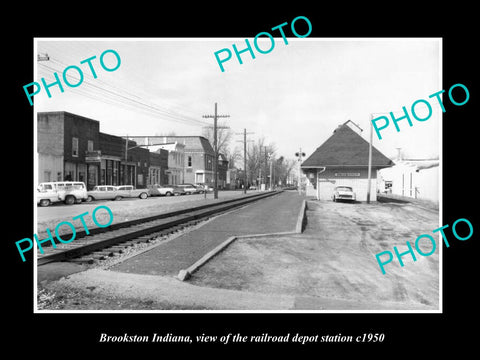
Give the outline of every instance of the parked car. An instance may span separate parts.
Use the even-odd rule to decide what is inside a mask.
[[[81,203],[82,201],[86,201],[88,196],[86,186],[84,182],[68,181],[63,181],[59,182],[48,182],[40,183],[37,188],[41,192],[48,190],[54,190],[58,193],[59,199],[69,205],[76,203]]]
[[[194,185],[190,184],[181,184],[176,186],[179,188],[181,188],[188,194],[193,194],[198,193],[198,190]]]
[[[352,187],[344,186],[338,186],[334,188],[334,191],[332,195],[332,199],[334,202],[338,200],[345,200],[354,201],[356,200],[356,196],[354,191],[353,191]]]
[[[257,187],[252,185],[252,186],[249,187],[249,190],[257,190]]]
[[[205,191],[205,189],[203,185],[197,184],[192,185],[195,187],[197,191],[196,192],[196,193],[203,194]]]
[[[134,198],[138,197],[139,198],[144,199],[148,198],[149,194],[149,193],[148,189],[136,189],[134,186],[130,185],[121,185],[123,186],[118,186],[116,187],[117,193],[117,195],[121,197],[122,198]]]
[[[175,186],[171,185],[166,185],[154,184],[149,187],[151,197],[152,196],[171,196],[176,194],[176,193],[180,194],[178,190]]]
[[[118,195],[117,188],[113,186],[109,186],[101,185],[99,186],[95,186],[91,191],[87,191],[88,197],[87,196],[87,201],[98,200],[118,200],[122,198],[122,196]]]
[[[61,201],[59,195],[57,191],[52,189],[46,190],[41,190],[37,188],[37,205],[39,205],[43,207],[48,206],[53,203]]]
[[[186,195],[187,193],[184,188],[185,187],[180,187],[177,185],[173,185],[174,191],[174,195],[178,196],[179,195]]]
[[[204,193],[205,191],[210,192],[212,192],[214,188],[206,184],[196,184],[194,185],[199,191],[199,193]]]

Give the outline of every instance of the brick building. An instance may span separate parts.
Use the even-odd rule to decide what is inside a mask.
[[[62,111],[60,112],[42,112],[37,114],[37,130],[38,182],[70,180],[86,182],[88,190],[97,185],[120,185],[129,184],[144,189],[151,181],[163,178],[168,166],[167,152],[151,155],[148,149],[139,147],[134,141],[124,139],[120,137],[100,132],[100,125],[99,121]]]
[[[217,169],[218,176],[217,180],[218,188],[221,189],[226,189],[230,182],[227,178],[228,164],[229,163],[227,159],[224,154],[219,154],[218,158]]]
[[[334,130],[333,135],[329,138],[319,147],[300,165],[307,178],[306,195],[315,196],[320,200],[330,200],[335,186],[348,186],[352,187],[356,195],[358,201],[366,201],[368,189],[368,169],[369,143],[364,139],[360,135],[355,129],[354,124],[349,120]],[[376,182],[378,170],[394,165],[392,161],[385,156],[373,146],[372,149],[372,168],[371,177],[370,200],[376,201],[376,191],[377,187]]]
[[[38,113],[37,120],[37,142],[38,164],[38,182],[51,181],[60,181],[64,180],[81,181],[87,182],[88,172],[89,168],[86,160],[87,152],[93,152],[99,149],[99,122],[91,119],[65,112],[50,112],[46,113]]]

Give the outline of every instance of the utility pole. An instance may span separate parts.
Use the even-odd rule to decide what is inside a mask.
[[[217,103],[215,103],[215,108],[214,115],[204,115],[201,117],[206,118],[213,118],[214,120],[214,156],[215,158],[213,163],[214,179],[214,199],[218,199],[218,187],[217,189],[218,183],[218,158],[217,137],[217,119],[220,118],[226,118],[231,116],[229,115],[218,115],[217,112]]]
[[[244,144],[244,194],[246,194],[247,190],[247,134],[252,134],[254,133],[250,132],[247,133],[247,129],[245,127],[243,132],[244,138],[243,142]],[[241,133],[236,133],[236,135],[241,135]]]
[[[267,150],[267,146],[264,146],[264,150],[265,154],[264,155],[265,157],[264,172],[265,175],[264,176],[265,182],[264,180],[265,190],[266,190],[267,181],[267,177],[268,159]]]
[[[127,167],[128,157],[128,150],[134,149],[135,148],[144,147],[155,146],[153,145],[149,145],[148,143],[144,145],[138,145],[130,147],[128,147],[129,142],[129,138],[128,133],[125,138],[125,164],[123,177],[124,179],[124,185],[127,185],[128,180],[127,171],[128,165]],[[136,186],[136,174],[134,173],[135,174],[131,174],[132,178],[132,185]],[[131,169],[135,172],[135,166]],[[132,137],[135,138],[135,137],[136,136]]]
[[[381,112],[377,113],[371,113],[370,116],[370,139],[369,144],[368,165],[368,182],[367,187],[368,185],[367,194],[367,204],[371,203],[370,202],[371,184],[372,161],[372,155],[373,133],[373,119],[374,115],[383,114],[388,113],[386,112]],[[397,113],[401,112],[397,110],[390,113],[394,114],[392,113]]]
[[[128,178],[127,175],[127,166],[128,144],[128,133],[126,137],[125,150],[125,157],[124,174],[124,185],[128,184],[127,183]]]
[[[372,132],[373,124],[373,114],[371,114],[370,125],[370,134],[368,163],[368,173],[367,194],[367,204],[370,204],[371,181],[372,155],[372,151],[373,131]]]
[[[270,191],[273,190],[272,183],[273,185],[273,178],[272,180],[273,174],[273,158],[271,158],[270,161],[270,181],[269,183]]]

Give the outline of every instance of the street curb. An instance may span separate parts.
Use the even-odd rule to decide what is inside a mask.
[[[197,261],[189,267],[185,269],[180,270],[177,277],[180,281],[185,281],[189,279],[194,272],[195,272],[212,258],[222,251],[227,247],[234,241],[238,239],[248,238],[263,237],[275,236],[292,235],[302,233],[306,222],[306,208],[307,210],[306,200],[303,200],[297,220],[295,231],[287,232],[270,233],[258,234],[252,234],[237,236],[232,236],[210,251]]]
[[[238,238],[235,236],[231,236],[226,240],[210,251],[192,265],[186,269],[180,270],[177,276],[178,280],[184,281],[190,278],[191,274],[198,270],[202,266],[225,248],[232,242]]]

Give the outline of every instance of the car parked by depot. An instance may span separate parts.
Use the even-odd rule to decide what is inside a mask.
[[[339,200],[343,200],[354,201],[356,200],[356,195],[352,188],[353,187],[345,186],[336,186],[332,195],[332,200],[335,202]]]
[[[51,204],[53,197],[49,197],[46,193],[50,192],[50,196],[51,194],[56,191],[59,201],[62,201],[66,204],[71,205],[75,203],[81,203],[82,201],[86,201],[88,196],[86,186],[84,182],[68,181],[62,181],[60,182],[46,182],[40,183],[37,187],[37,194],[42,193],[47,196],[46,198],[50,200]],[[45,204],[48,202],[44,201],[43,203]]]
[[[149,190],[147,189],[136,189],[134,186],[130,185],[121,185],[123,186],[118,186],[116,187],[117,193],[117,195],[121,197],[122,198],[137,198],[144,199],[148,198],[149,194]]]

